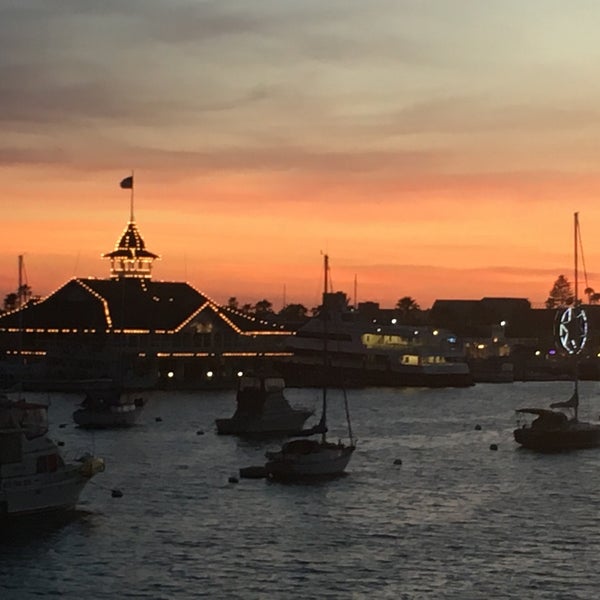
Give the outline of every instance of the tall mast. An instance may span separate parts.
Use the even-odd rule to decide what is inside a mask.
[[[578,212],[575,212],[574,215],[574,297],[574,305],[578,306],[579,302],[578,289],[578,253],[579,235],[579,231]]]
[[[326,423],[327,403],[327,384],[328,356],[328,316],[329,308],[327,304],[328,279],[329,263],[327,254],[324,254],[324,289],[322,302],[323,332],[323,380],[321,425],[323,425],[322,438],[322,443],[326,443],[326,433],[327,427]]]
[[[578,325],[580,325],[579,319],[580,311],[579,307],[578,284],[578,257],[579,231],[578,211],[574,215],[574,303],[573,314],[577,321]],[[578,364],[579,362],[578,355],[582,348],[577,348],[573,356],[574,362],[574,395],[575,400],[573,408],[574,414],[574,418],[578,419],[578,406],[579,402],[578,393]]]

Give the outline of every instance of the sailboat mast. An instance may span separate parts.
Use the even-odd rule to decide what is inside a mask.
[[[579,313],[578,276],[578,246],[580,241],[579,238],[579,227],[578,212],[574,212],[574,300],[573,304],[574,306],[573,313],[577,319]],[[574,361],[574,393],[575,403],[573,409],[575,419],[578,419],[578,406],[579,402],[578,393],[578,370],[579,360],[578,356],[580,349],[574,353],[573,359]]]
[[[579,302],[578,289],[578,255],[579,233],[579,229],[578,214],[576,211],[574,214],[574,305],[578,306]]]
[[[323,334],[323,378],[322,401],[322,407],[321,424],[323,428],[321,437],[322,443],[326,443],[326,434],[327,426],[326,422],[327,406],[327,378],[328,356],[328,311],[327,298],[328,282],[329,264],[328,255],[324,253],[324,288],[322,302]]]

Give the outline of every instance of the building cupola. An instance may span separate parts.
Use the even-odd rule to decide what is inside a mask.
[[[111,279],[118,279],[127,278],[150,279],[153,261],[161,257],[148,251],[135,223],[133,207],[133,175],[122,180],[121,187],[125,189],[131,189],[130,216],[128,224],[112,252],[103,254],[102,258],[109,258],[111,262]]]

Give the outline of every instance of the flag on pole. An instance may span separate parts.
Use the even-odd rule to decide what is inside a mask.
[[[120,187],[123,189],[133,189],[133,175],[125,178],[120,182]]]

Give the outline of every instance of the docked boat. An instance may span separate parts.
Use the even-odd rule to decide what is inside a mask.
[[[117,388],[89,391],[85,396],[78,409],[73,412],[73,419],[79,427],[91,429],[118,428],[131,427],[136,424],[146,401],[140,397],[134,397]]]
[[[304,438],[291,440],[283,445],[279,451],[266,451],[266,458],[265,471],[268,478],[278,480],[297,480],[335,477],[343,474],[356,447],[352,432],[347,400],[344,392],[345,409],[348,429],[349,442],[345,443],[341,441],[334,443],[327,440],[327,421],[328,389],[327,385],[322,385],[322,403],[320,421],[316,426],[301,433],[307,436],[317,433],[321,436],[319,440]],[[325,365],[329,360],[328,349],[328,334],[330,316],[325,298],[328,288],[329,269],[328,256],[324,255],[324,262],[325,283],[324,288],[324,301],[320,316],[320,320],[322,331],[321,341],[322,347],[322,360]]]
[[[104,470],[104,460],[90,455],[83,456],[76,461],[68,463],[62,457],[57,444],[47,436],[48,430],[47,405],[28,402],[24,400],[12,400],[5,396],[0,396],[0,519],[65,511],[74,509],[85,486],[96,474]]]
[[[553,452],[587,448],[600,447],[600,423],[580,421],[579,416],[579,391],[578,358],[586,343],[588,334],[588,320],[584,309],[581,305],[578,294],[578,250],[581,244],[578,213],[574,214],[575,263],[575,289],[573,305],[559,312],[557,320],[557,334],[559,345],[573,360],[573,393],[567,401],[553,403],[547,408],[521,408],[516,411],[519,418],[528,417],[527,421],[513,431],[515,442],[528,449],[546,452]]]
[[[340,294],[328,293],[323,300],[328,306],[330,325],[327,335],[329,360],[326,365],[322,362],[323,332],[321,318],[313,317],[287,340],[285,350],[291,354],[277,362],[277,367],[289,387],[320,387],[324,381],[333,388],[342,378],[346,388],[378,386],[401,387],[465,387],[473,385],[473,378],[463,352],[455,335],[449,331],[428,326],[419,326],[399,324],[392,319],[386,323],[363,319],[356,313],[348,309]]]
[[[305,422],[314,412],[304,408],[296,408],[290,405],[285,395],[285,383],[281,377],[245,376],[240,378],[236,398],[236,410],[232,417],[216,419],[217,433],[222,434],[228,434],[264,437],[294,435],[302,430]]]

